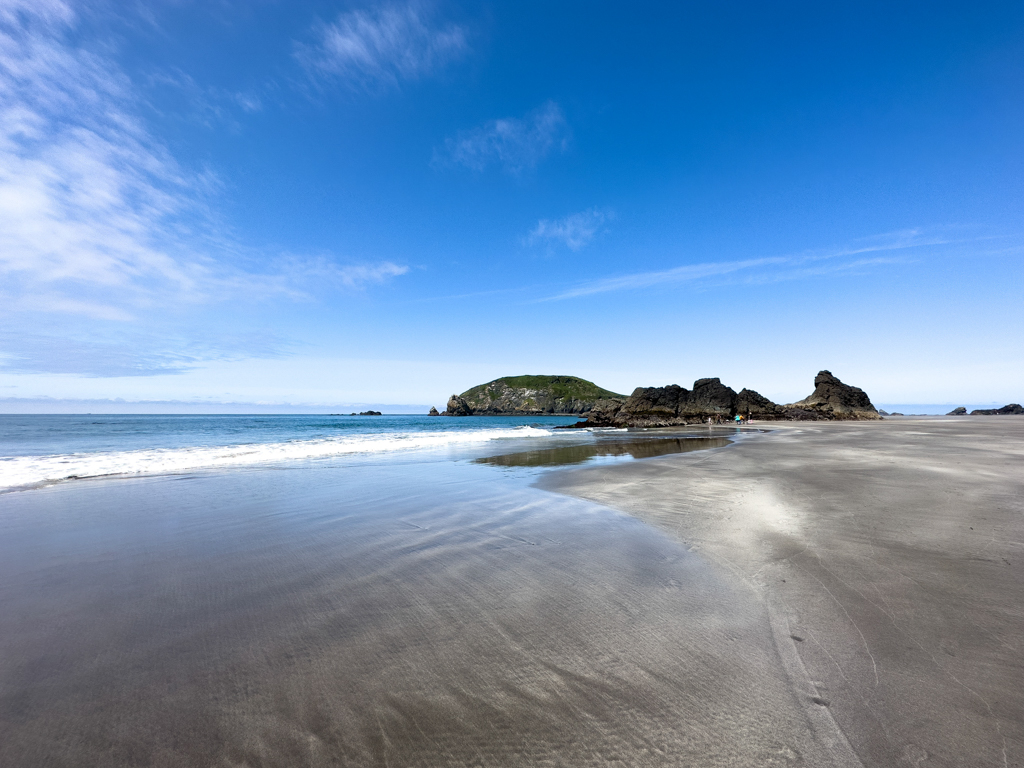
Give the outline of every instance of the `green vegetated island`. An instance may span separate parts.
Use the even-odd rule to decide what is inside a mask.
[[[639,387],[627,396],[604,389],[589,381],[573,376],[527,375],[500,378],[451,396],[443,413],[431,408],[430,414],[441,416],[509,416],[572,415],[584,417],[575,427],[661,427],[733,420],[737,415],[761,421],[796,420],[875,420],[883,418],[862,389],[844,383],[828,371],[820,371],[814,379],[814,391],[807,397],[792,404],[777,404],[753,390],[745,388],[737,392],[716,378],[697,379],[690,390],[675,384],[661,387]],[[994,415],[1024,412],[1020,405],[1012,404],[1003,408],[989,411],[973,411],[971,415]],[[965,409],[957,409],[951,415],[966,413]]]

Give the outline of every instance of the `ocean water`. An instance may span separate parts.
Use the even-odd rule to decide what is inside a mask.
[[[0,415],[0,491],[60,481],[114,475],[145,475],[287,464],[302,461],[330,460],[345,456],[438,451],[456,452],[471,447],[508,445],[513,441],[554,439],[562,443],[589,439],[588,433],[556,431],[555,426],[576,423],[575,417],[489,417],[451,418],[416,415],[358,416],[124,415]]]

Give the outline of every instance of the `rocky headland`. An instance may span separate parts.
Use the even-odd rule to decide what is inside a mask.
[[[789,405],[779,405],[749,388],[738,392],[720,382],[719,378],[697,379],[691,391],[676,384],[660,387],[637,388],[624,402],[609,400],[596,403],[586,420],[578,423],[576,427],[662,427],[734,420],[737,415],[760,421],[797,420],[876,420],[881,418],[863,390],[843,383],[828,371],[821,371],[814,379],[815,389],[807,398]]]
[[[571,376],[526,375],[500,378],[472,388],[459,395],[452,395],[442,416],[468,416],[477,415],[500,416],[559,415],[582,415],[590,413],[596,406],[607,402],[624,403],[626,397],[602,388],[589,381]]]

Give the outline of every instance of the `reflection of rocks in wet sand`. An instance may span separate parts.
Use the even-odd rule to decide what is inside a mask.
[[[504,466],[549,466],[577,464],[598,456],[630,456],[635,459],[651,458],[671,454],[725,447],[730,441],[725,438],[679,438],[641,438],[630,441],[622,440],[599,440],[595,443],[534,450],[482,458],[476,462]]]

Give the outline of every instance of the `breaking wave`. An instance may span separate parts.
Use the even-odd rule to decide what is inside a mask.
[[[226,446],[134,450],[40,456],[0,457],[0,490],[28,487],[65,480],[117,475],[167,474],[188,471],[261,465],[302,460],[314,460],[354,454],[366,454],[461,446],[501,439],[551,436],[551,431],[527,426],[511,428],[425,432],[398,432],[267,443],[256,443]]]

